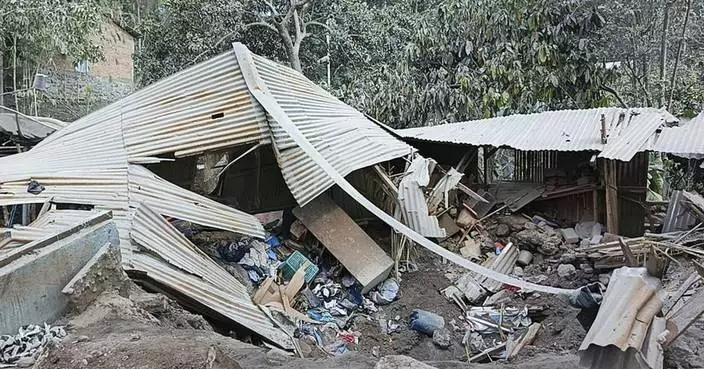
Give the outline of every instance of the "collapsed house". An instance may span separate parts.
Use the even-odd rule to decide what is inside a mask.
[[[543,286],[510,276],[520,252],[509,243],[492,262],[481,266],[427,239],[445,239],[456,221],[450,218],[449,193],[457,189],[464,194],[479,217],[486,217],[499,201],[515,212],[539,200],[569,199],[592,207],[573,207],[596,221],[606,218],[611,230],[628,233],[630,211],[621,196],[644,193],[645,181],[638,173],[636,185],[627,181],[630,173],[647,169],[646,150],[656,150],[651,129],[661,136],[675,119],[663,111],[606,109],[583,112],[581,131],[570,131],[569,119],[555,119],[563,129],[558,137],[540,136],[539,142],[521,143],[510,124],[504,130],[504,141],[467,140],[454,144],[435,144],[428,139],[410,138],[430,160],[415,154],[415,149],[386,128],[341,102],[297,72],[252,54],[238,43],[234,50],[178,73],[79,120],[49,136],[29,151],[0,159],[0,207],[21,205],[37,216],[33,222],[2,230],[0,241],[0,279],[22,268],[38,268],[31,253],[40,252],[46,262],[58,250],[73,250],[56,242],[79,245],[90,242],[92,246],[73,260],[49,295],[58,304],[44,298],[47,306],[57,308],[34,315],[25,315],[21,304],[8,306],[6,330],[21,322],[53,318],[66,302],[63,296],[96,258],[105,254],[106,245],[120,248],[122,266],[132,278],[178,298],[184,304],[215,317],[233,322],[288,350],[295,345],[289,334],[274,321],[266,307],[279,305],[290,312],[289,300],[309,277],[303,268],[293,269],[288,286],[277,286],[268,278],[253,297],[243,284],[185,236],[167,217],[263,240],[266,232],[259,219],[249,213],[293,207],[295,216],[346,268],[366,292],[388,276],[393,262],[336,203],[351,201],[362,211],[385,221],[396,233],[473,272],[480,287],[494,293],[509,285],[525,290],[572,296],[574,290]],[[525,188],[509,188],[502,196],[488,191],[474,192],[462,178],[479,178],[478,145],[515,148],[526,152],[514,156],[514,178],[542,184]],[[368,173],[380,178],[398,206],[385,212],[360,193]],[[597,152],[607,169],[608,177],[598,175],[588,164]],[[392,180],[379,164],[392,161],[398,163]],[[572,177],[549,169],[568,171],[574,168],[592,170]],[[40,292],[21,297],[21,284],[16,285],[14,298],[36,299]],[[183,188],[195,181],[209,197]],[[483,177],[486,185],[493,185],[485,162]],[[636,160],[635,169],[613,160]],[[472,231],[473,225],[463,227],[463,238]],[[493,149],[485,151],[484,160],[489,162]],[[343,234],[346,240],[334,246],[337,237]],[[679,151],[697,151],[672,144]],[[484,131],[484,135],[497,131],[491,126]],[[529,129],[544,129],[524,122]],[[572,205],[552,205],[560,210]],[[549,178],[553,181],[549,186],[541,183]],[[597,209],[606,203],[607,211]]]
[[[58,209],[82,207],[111,212],[118,231],[123,265],[130,275],[148,278],[228,318],[285,348],[291,348],[290,341],[252,301],[240,283],[201,252],[163,218],[170,217],[263,239],[264,229],[255,217],[179,187],[161,178],[144,166],[150,163],[157,163],[244,145],[260,145],[269,147],[275,155],[282,177],[299,205],[303,206],[332,186],[334,182],[308,158],[272,117],[273,112],[267,110],[254,99],[245,81],[246,73],[256,73],[261,88],[266,89],[286,116],[340,174],[409,154],[413,148],[390,135],[352,108],[344,104],[297,72],[250,53],[243,45],[236,45],[234,50],[183,71],[143,89],[124,99],[88,115],[48,137],[29,151],[0,159],[0,206],[36,204]],[[0,256],[12,250],[11,244],[3,243]],[[28,192],[28,186],[36,189]]]
[[[529,205],[538,211],[549,212],[550,218],[572,225],[582,222],[595,222],[605,224],[609,233],[630,236],[643,235],[648,185],[648,152],[652,151],[696,158],[704,154],[703,133],[701,117],[682,127],[677,126],[677,119],[665,111],[652,108],[599,108],[595,109],[554,111],[527,115],[516,115],[395,131],[426,156],[451,165],[460,162],[463,155],[472,159],[465,169],[465,176],[473,179],[473,186],[481,187],[480,194],[515,211]],[[503,153],[503,158],[497,158],[499,152]]]

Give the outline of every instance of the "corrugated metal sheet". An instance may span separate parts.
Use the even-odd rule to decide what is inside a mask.
[[[246,84],[235,52],[231,51],[169,77],[76,121],[46,138],[31,150],[21,154],[0,158],[0,205],[52,202],[93,205],[95,209],[112,211],[119,232],[124,268],[142,270],[160,282],[179,290],[275,342],[282,344],[263,313],[253,310],[245,290],[236,289],[222,295],[229,287],[220,284],[233,282],[219,274],[220,279],[197,274],[207,281],[194,280],[193,272],[197,271],[184,254],[175,255],[184,249],[183,243],[169,243],[176,237],[163,229],[152,237],[143,237],[147,232],[140,228],[142,219],[135,219],[135,210],[147,206],[158,214],[257,237],[263,237],[263,227],[254,217],[210,200],[163,180],[139,164],[159,162],[159,155],[187,156],[247,143],[272,142],[286,183],[301,206],[332,186],[333,181],[299,150],[273,120],[268,120],[264,109],[253,98]],[[347,174],[357,169],[408,154],[414,150],[296,72],[257,56],[256,64],[248,50],[244,48],[249,68],[260,68],[268,86],[286,111],[338,171]],[[27,193],[27,187],[31,180],[37,181],[46,188],[38,195]],[[157,260],[141,251],[147,248],[163,257]]]
[[[355,170],[406,155],[415,150],[381,128],[358,111],[342,102],[323,89],[313,83],[298,72],[253,54],[251,62],[261,78],[267,90],[303,134],[341,175],[346,175]],[[304,206],[308,202],[333,185],[333,181],[318,166],[313,163],[284,131],[274,119],[269,122],[278,160],[285,180],[300,206]]]
[[[46,137],[55,131],[57,129],[46,125],[35,119],[28,117],[11,113],[0,113],[0,132],[4,132],[16,136],[20,134],[24,138],[30,140],[40,140]],[[19,124],[19,133],[17,128]]]
[[[660,311],[662,303],[661,298],[660,280],[648,275],[646,268],[634,268],[622,267],[614,271],[595,320],[579,349],[580,363],[583,367],[604,369],[613,368],[643,368],[636,361],[642,359],[643,353],[654,317]]]
[[[656,134],[651,141],[650,145],[650,149],[657,152],[670,153],[682,157],[699,159],[704,158],[704,113],[700,113],[697,117],[685,123],[680,126],[668,127],[663,128],[660,134]]]
[[[653,135],[659,126],[669,122],[673,122],[677,119],[665,111],[652,108],[623,109],[617,108],[597,108],[593,109],[550,111],[536,114],[516,115],[433,126],[407,129],[396,131],[403,137],[422,140],[472,145],[487,145],[497,147],[509,147],[520,150],[591,151],[599,151],[604,158],[628,161],[636,152],[647,149],[646,141]],[[602,115],[605,119],[608,132],[608,140],[606,145],[601,143]]]
[[[136,269],[146,273],[151,278],[178,291],[228,317],[245,327],[266,337],[284,348],[293,349],[290,338],[275,327],[273,323],[252,301],[245,287],[235,278],[194,245],[160,215],[145,204],[137,209],[132,221],[131,238],[149,253],[135,253],[133,264]]]
[[[444,238],[446,234],[445,230],[439,226],[439,222],[436,216],[429,215],[429,211],[424,192],[424,188],[428,185],[430,180],[429,171],[430,160],[417,155],[410,164],[405,172],[403,177],[399,184],[398,199],[401,206],[406,223],[409,227],[425,237]]]
[[[519,249],[510,242],[502,251],[500,255],[498,255],[490,265],[490,269],[505,275],[512,273],[519,254]],[[481,284],[484,288],[493,293],[497,292],[503,287],[503,283],[493,279],[488,278],[480,274],[476,279],[477,282]]]
[[[695,224],[696,220],[691,214],[688,208],[683,204],[684,198],[681,190],[677,190],[672,193],[663,222],[662,233],[665,233],[679,231],[685,231],[691,228]]]

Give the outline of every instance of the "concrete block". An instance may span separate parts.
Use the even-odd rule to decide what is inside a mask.
[[[121,254],[118,246],[106,243],[84,266],[68,283],[61,292],[69,298],[69,308],[80,313],[85,310],[102,292],[112,290],[119,290],[126,294],[127,282],[128,278],[123,269],[121,263]]]
[[[462,208],[459,213],[456,220],[455,221],[458,226],[462,228],[466,228],[474,224],[477,220],[468,209]]]
[[[105,244],[119,245],[119,238],[117,230],[110,216],[103,215],[47,238],[35,241],[21,247],[25,253],[14,253],[11,261],[4,263],[5,259],[0,260],[0,297],[0,334],[15,334],[19,327],[30,323],[41,324],[45,322],[51,322],[63,314],[68,304],[68,298],[60,291]]]
[[[471,273],[466,273],[458,279],[455,285],[464,295],[469,302],[473,304],[477,303],[487,295],[487,291],[475,280]]]
[[[574,228],[561,228],[560,231],[566,244],[577,244],[579,241],[579,237],[576,232]]]

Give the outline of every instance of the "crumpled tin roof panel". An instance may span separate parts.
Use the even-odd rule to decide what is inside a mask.
[[[263,237],[265,231],[255,217],[196,194],[163,180],[139,164],[158,162],[160,155],[188,156],[254,142],[272,142],[287,183],[301,206],[332,186],[332,180],[285,136],[250,93],[233,50],[160,81],[121,100],[88,115],[55,132],[27,152],[0,158],[0,205],[53,202],[90,205],[99,210],[112,211],[120,237],[124,268],[139,270],[283,346],[287,347],[288,338],[254,305],[245,290],[232,284],[233,279],[218,271],[209,270],[214,264],[193,252],[191,245],[165,227],[161,217],[168,216],[256,237]],[[412,148],[388,133],[295,71],[258,57],[267,86],[276,92],[276,99],[306,135],[338,170],[343,173],[408,154]],[[26,192],[31,179],[39,182],[44,188],[38,195]],[[144,215],[147,207],[157,216]],[[255,66],[251,61],[247,66],[252,70]],[[145,248],[159,257],[144,252]]]
[[[44,120],[39,117],[29,117],[12,113],[5,112],[4,113],[0,107],[0,132],[4,132],[15,136],[20,135],[24,138],[30,140],[41,140],[62,127],[53,123],[53,120]],[[19,124],[19,132],[17,127]]]
[[[286,67],[256,55],[252,55],[253,65],[249,68],[254,68],[275,100],[303,134],[341,174],[346,175],[355,170],[406,155],[415,150],[385,131],[358,111],[342,102],[295,70]],[[274,120],[270,119],[270,125],[278,160],[285,180],[299,205],[303,206],[331,186],[334,181],[312,162]]]
[[[636,366],[627,366],[625,362],[630,362],[633,358],[633,353],[643,351],[647,345],[647,338],[654,333],[656,337],[659,332],[651,332],[651,324],[656,316],[660,311],[662,306],[661,283],[659,279],[648,275],[646,268],[636,268],[622,267],[614,271],[594,322],[585,337],[579,349],[580,363],[583,367],[598,369],[617,362],[624,362],[623,367],[638,367]]]
[[[643,145],[661,124],[676,121],[675,117],[662,110],[651,108],[622,109],[618,108],[596,108],[592,109],[551,111],[532,114],[519,114],[501,117],[424,127],[404,129],[395,131],[403,137],[421,140],[473,145],[487,145],[497,147],[505,146],[524,151],[537,150],[574,151],[604,151],[604,157],[627,161],[637,152],[642,149]],[[601,144],[602,115],[604,118],[609,132],[608,145]]]
[[[700,159],[704,157],[704,113],[701,113],[693,119],[678,126],[668,127],[663,128],[660,134],[656,134],[652,139],[650,145],[650,149],[654,151],[674,154],[682,157]]]

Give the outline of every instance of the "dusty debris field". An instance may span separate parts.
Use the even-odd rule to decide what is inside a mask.
[[[69,335],[60,342],[48,348],[38,359],[34,367],[39,368],[264,368],[276,367],[309,368],[423,368],[417,361],[410,366],[401,355],[416,359],[437,368],[519,368],[562,369],[579,368],[576,351],[587,333],[577,320],[578,310],[559,297],[539,293],[513,294],[503,301],[503,305],[516,307],[531,306],[538,312],[531,317],[542,325],[535,340],[510,361],[467,363],[467,351],[462,343],[465,332],[460,329],[451,329],[450,347],[439,348],[433,338],[410,328],[408,318],[416,308],[442,315],[449,327],[458,323],[463,314],[460,307],[443,296],[441,291],[450,285],[463,270],[423,250],[415,249],[411,254],[418,270],[403,273],[397,299],[374,312],[356,315],[348,321],[348,330],[356,333],[359,342],[337,357],[315,348],[306,354],[307,358],[296,358],[257,342],[245,343],[250,339],[232,332],[228,335],[215,323],[211,324],[199,315],[186,311],[175,302],[162,294],[148,293],[130,281],[128,288],[104,293],[80,314],[70,314],[56,324],[65,324]],[[669,348],[665,355],[665,369],[703,368],[701,343],[704,338],[704,323],[700,320]],[[599,279],[599,273],[578,269],[568,278],[559,277],[556,266],[565,259],[557,256],[526,267],[524,279],[538,278],[542,284],[568,288],[583,285]],[[665,283],[667,289],[675,289],[693,272],[693,268],[675,266],[671,268]],[[380,229],[366,228],[380,245],[388,245],[388,236]],[[231,236],[225,233],[203,233],[201,244]],[[390,320],[399,324],[392,332],[384,331],[384,325]]]
[[[376,322],[360,319],[356,321],[362,333],[359,352],[351,352],[339,357],[329,357],[313,359],[296,359],[266,348],[254,346],[215,332],[202,317],[189,313],[163,295],[146,293],[134,284],[126,298],[115,292],[105,293],[84,312],[79,315],[66,317],[61,323],[66,323],[69,334],[63,341],[49,348],[37,361],[35,368],[97,368],[101,369],[122,368],[262,368],[279,367],[302,368],[374,368],[380,359],[372,354],[372,348],[379,345],[381,355],[408,355],[438,368],[507,368],[564,369],[579,368],[578,360],[574,353],[585,333],[574,318],[576,311],[551,298],[545,298],[561,307],[543,322],[548,328],[540,334],[534,346],[527,347],[513,363],[469,364],[459,360],[464,353],[456,346],[444,351],[436,347],[430,338],[407,329],[391,335],[379,334]],[[442,300],[432,287],[445,283],[441,264],[427,264],[417,272],[409,273],[402,283],[403,297],[388,306],[388,314],[401,314],[417,306],[437,311],[448,317],[459,313],[459,309]],[[704,324],[700,322],[666,353],[666,368],[702,368],[702,340],[704,336]],[[431,289],[412,288],[424,279]]]

